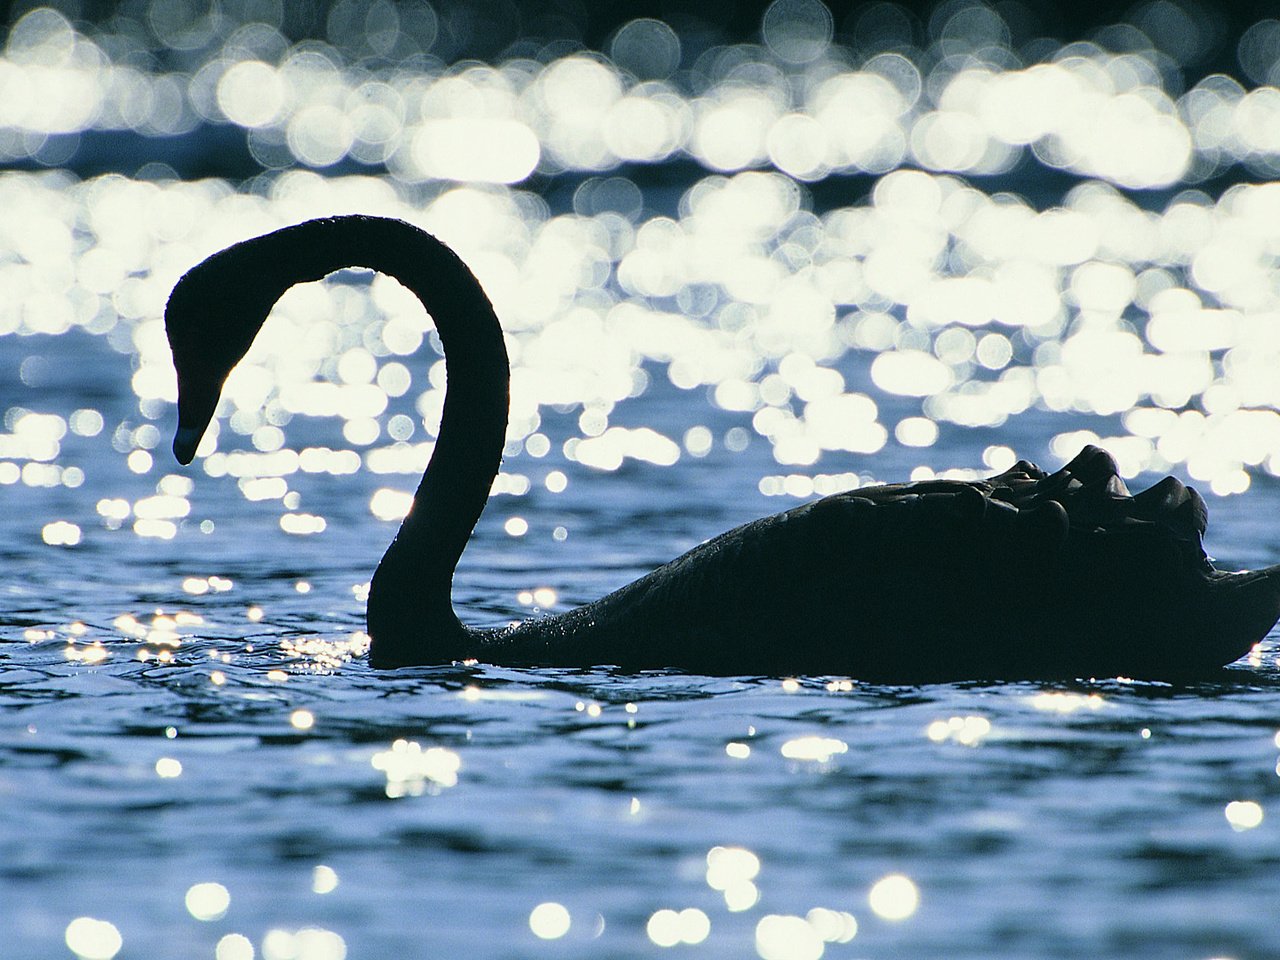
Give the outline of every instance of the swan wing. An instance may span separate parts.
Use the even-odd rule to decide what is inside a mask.
[[[1214,570],[1203,552],[1204,504],[1196,492],[1172,479],[1131,497],[1109,454],[1090,447],[1056,473],[1048,473],[1024,461],[985,481],[940,480],[869,487],[839,494],[743,525],[704,543],[639,580],[566,616],[528,623],[507,633],[487,655],[505,662],[617,664],[628,668],[673,667],[709,673],[769,674],[816,673],[910,681],[970,677],[1177,673],[1178,663],[1226,662],[1240,654],[1276,620],[1277,577],[1244,580]]]

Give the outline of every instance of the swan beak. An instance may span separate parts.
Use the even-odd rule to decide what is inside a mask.
[[[185,466],[194,459],[201,440],[214,415],[220,397],[222,380],[210,382],[206,378],[185,376],[179,367],[178,380],[178,422],[172,448],[176,459]]]
[[[176,431],[173,443],[173,453],[180,464],[187,465],[193,460],[200,441],[203,434],[203,430],[191,427],[179,426]]]

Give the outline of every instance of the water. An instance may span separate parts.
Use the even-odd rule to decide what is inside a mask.
[[[1070,682],[879,687],[840,677],[762,678],[453,666],[375,674],[360,657],[366,585],[431,449],[444,378],[428,319],[396,284],[355,271],[289,293],[228,389],[217,425],[190,469],[168,456],[175,389],[159,313],[177,275],[223,244],[310,216],[355,211],[406,217],[450,241],[481,276],[507,329],[513,362],[512,418],[502,476],[459,568],[454,598],[469,623],[491,625],[593,599],[729,527],[820,494],[880,480],[998,471],[1020,455],[1054,468],[1087,441],[1107,445],[1136,489],[1172,470],[1210,498],[1209,551],[1228,569],[1280,562],[1276,187],[1227,183],[1268,175],[1278,151],[1266,137],[1272,26],[1250,27],[1238,44],[1249,89],[1175,70],[1154,52],[1072,48],[1039,73],[988,13],[957,15],[910,57],[870,49],[859,65],[811,4],[778,4],[758,46],[694,52],[650,20],[619,33],[602,61],[557,54],[446,71],[418,22],[361,21],[379,56],[418,43],[417,71],[397,71],[358,45],[289,46],[278,21],[244,32],[152,16],[150,41],[122,18],[93,32],[43,10],[19,22],[5,51],[5,83],[42,82],[52,94],[4,120],[10,159],[49,170],[0,173],[0,599],[0,908],[6,957],[630,957],[681,953],[709,957],[1271,957],[1277,955],[1280,642],[1273,636],[1240,662],[1190,687],[1098,677]],[[179,176],[187,152],[237,135],[260,176],[205,180]],[[124,36],[185,50],[194,68],[137,67]],[[1078,119],[1080,105],[1168,138],[1163,152]],[[855,95],[875,137],[820,142]],[[1025,126],[1040,82],[1058,83],[1050,140]],[[430,132],[429,123],[470,122],[481,91],[496,126]],[[57,90],[106,90],[92,110]],[[1155,37],[1170,5],[1151,5],[1142,24]],[[466,150],[499,141],[484,168]],[[463,165],[472,183],[434,179]],[[457,156],[412,145],[456,142]]]

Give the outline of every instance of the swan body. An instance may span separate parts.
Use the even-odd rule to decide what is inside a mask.
[[[448,365],[448,387],[437,443],[410,510],[372,578],[367,613],[371,663],[380,668],[474,659],[505,664],[677,668],[713,674],[835,674],[895,682],[1065,676],[1173,677],[1204,672],[1237,659],[1264,637],[1280,616],[1280,566],[1241,574],[1215,570],[1201,546],[1208,512],[1200,495],[1171,477],[1131,497],[1107,452],[1091,447],[1051,475],[1026,462],[982,481],[929,481],[872,487],[833,496],[731,530],[593,603],[497,630],[462,625],[450,603],[453,572],[498,471],[507,418],[509,369],[499,321],[477,280],[451,249],[411,224],[385,218],[344,216],[306,222],[234,245],[193,268],[175,286],[164,317],[180,386],[174,454],[188,464],[215,410],[224,380],[247,350],[277,299],[291,286],[355,265],[390,274],[416,294],[436,323]]]

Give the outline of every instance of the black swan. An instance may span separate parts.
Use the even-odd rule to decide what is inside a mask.
[[[189,464],[215,410],[225,378],[245,353],[277,300],[289,287],[355,265],[393,276],[416,295],[435,321],[448,363],[447,395],[437,442],[408,514],[372,578],[366,615],[375,667],[440,664],[470,659],[502,664],[660,668],[740,675],[832,674],[887,681],[1103,676],[1172,677],[1202,673],[1235,660],[1264,637],[1280,615],[1280,566],[1243,574],[1216,571],[1201,547],[1208,512],[1200,495],[1170,476],[1136,497],[1129,494],[1109,453],[1090,447],[1053,475],[1023,461],[998,476],[971,482],[938,480],[870,487],[828,497],[726,532],[604,598],[572,610],[495,629],[474,629],[461,624],[450,603],[453,572],[497,474],[507,421],[509,370],[500,322],[478,281],[448,246],[402,220],[343,215],[304,223],[237,244],[212,256],[180,278],[167,304],[165,318],[178,378],[177,460]]]

